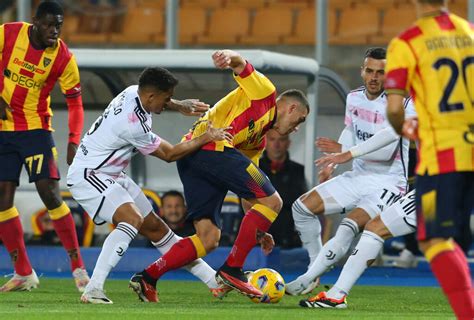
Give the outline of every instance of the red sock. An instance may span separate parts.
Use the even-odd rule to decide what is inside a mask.
[[[23,235],[23,231],[20,219],[17,215],[16,217],[0,223],[0,236],[4,244],[12,259],[14,265],[14,269],[17,274],[23,276],[30,275],[32,272],[32,268],[26,252],[26,250]]]
[[[71,213],[70,213],[56,220],[52,220],[54,228],[60,239],[70,258],[71,270],[73,271],[77,268],[84,268],[84,264],[80,253],[77,235],[74,220]]]
[[[466,259],[463,252],[456,244],[456,249],[453,251],[444,251],[435,256],[430,262],[431,268],[446,295],[455,314],[458,319],[474,319],[474,309],[472,295],[472,287],[470,274]]]
[[[188,237],[182,239],[173,245],[167,253],[150,265],[145,269],[146,273],[155,280],[159,279],[162,275],[171,270],[177,269],[195,260],[198,256],[197,251],[192,240]]]
[[[241,223],[240,229],[231,251],[226,261],[226,264],[231,267],[237,267],[242,268],[248,254],[257,242],[256,238],[257,230],[265,232],[270,228],[272,222],[269,220],[261,213],[253,207],[245,215]]]

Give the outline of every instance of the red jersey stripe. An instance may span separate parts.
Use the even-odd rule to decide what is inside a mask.
[[[14,127],[15,131],[21,131],[28,130],[28,126],[23,108],[15,108],[12,113],[13,118],[14,122]],[[19,105],[23,106],[24,104],[29,90],[18,85],[16,85],[11,100],[10,105]]]
[[[435,17],[435,21],[436,21],[438,25],[441,30],[447,30],[447,31],[451,30],[455,30],[456,28],[454,24],[447,13],[440,15]]]
[[[449,149],[440,151],[437,152],[437,158],[439,169],[439,173],[441,174],[445,173],[454,172],[456,171],[456,164],[454,150],[453,148]]]
[[[276,94],[274,91],[272,94],[263,99],[259,100],[252,100],[250,105],[247,109],[234,119],[231,124],[232,128],[232,134],[236,134],[242,130],[243,130],[249,126],[249,120],[256,121],[266,114],[272,107],[275,107],[275,98]],[[265,132],[261,133],[264,134]]]
[[[399,36],[400,39],[405,41],[408,42],[412,40],[414,38],[419,36],[423,34],[423,33],[420,27],[416,26],[413,27],[407,30],[401,34]]]
[[[3,91],[4,85],[4,80],[3,73],[5,69],[9,62],[14,46],[14,44],[23,25],[23,23],[12,23],[5,26],[4,33],[4,37],[5,41],[2,55],[1,64],[1,71],[2,75],[0,78],[0,92]]]
[[[239,75],[239,77],[244,78],[248,77],[254,70],[254,67],[247,61],[246,65],[244,69]]]

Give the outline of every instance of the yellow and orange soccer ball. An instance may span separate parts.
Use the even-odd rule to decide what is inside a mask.
[[[251,300],[256,303],[277,303],[281,300],[285,293],[285,283],[283,277],[276,271],[272,269],[268,268],[262,268],[248,274],[249,280],[251,284],[255,287],[259,289],[263,292],[263,296],[261,299],[257,298],[252,298]]]

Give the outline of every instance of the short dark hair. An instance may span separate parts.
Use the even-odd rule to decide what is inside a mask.
[[[163,68],[157,67],[148,67],[143,70],[139,77],[139,88],[152,87],[159,89],[161,91],[168,91],[173,88],[178,84],[178,80],[172,73],[167,70]]]
[[[292,98],[298,101],[302,106],[306,107],[306,108],[309,114],[310,109],[309,107],[309,103],[306,96],[301,90],[295,89],[290,89],[285,91],[279,95],[279,98],[284,97]]]
[[[365,54],[365,58],[371,58],[375,59],[380,60],[386,59],[386,49],[382,47],[374,47],[367,49]]]
[[[183,203],[185,202],[185,199],[182,193],[176,190],[171,190],[166,192],[162,195],[161,200],[162,204],[163,204],[166,197],[175,196],[173,197],[178,197],[182,199]]]
[[[39,4],[39,5],[36,10],[35,17],[37,18],[41,18],[49,14],[56,16],[59,15],[64,16],[64,12],[63,9],[60,4],[54,1],[44,1]]]

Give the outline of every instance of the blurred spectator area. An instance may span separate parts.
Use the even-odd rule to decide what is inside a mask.
[[[179,44],[185,46],[208,45],[315,45],[315,0],[179,0]],[[161,47],[165,41],[165,12],[166,0],[62,0],[66,10],[63,37],[69,44],[77,46],[85,45],[140,46]],[[327,17],[328,21],[328,37],[330,45],[351,45],[384,44],[414,21],[416,13],[410,0],[329,0]],[[467,18],[467,0],[449,0],[450,11]]]

